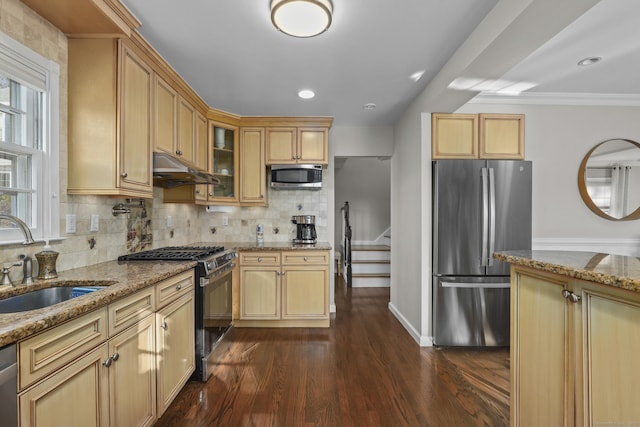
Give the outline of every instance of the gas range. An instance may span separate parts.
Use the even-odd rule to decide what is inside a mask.
[[[209,276],[226,267],[237,255],[233,249],[226,249],[222,246],[169,246],[125,255],[118,257],[118,261],[197,261],[200,266],[204,269],[204,276]]]

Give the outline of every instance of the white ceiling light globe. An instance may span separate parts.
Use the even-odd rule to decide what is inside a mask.
[[[331,24],[332,16],[332,5],[330,0],[272,0],[271,7],[271,18],[275,27],[286,34],[296,37],[313,37],[327,30]]]

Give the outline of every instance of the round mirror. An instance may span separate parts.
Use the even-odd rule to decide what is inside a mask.
[[[601,217],[612,220],[632,220],[640,218],[640,144],[634,141],[623,139],[611,139],[599,143],[586,154],[580,166],[578,177],[579,191],[584,202],[592,211]]]

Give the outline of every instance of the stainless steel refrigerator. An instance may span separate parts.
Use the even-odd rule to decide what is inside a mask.
[[[497,251],[531,249],[531,206],[532,169],[530,161],[492,160],[439,160],[433,162],[433,242],[434,344],[441,346],[509,346],[509,264],[493,259],[492,254]]]

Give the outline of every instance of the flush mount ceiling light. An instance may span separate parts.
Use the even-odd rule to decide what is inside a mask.
[[[332,18],[332,4],[330,0],[271,0],[271,18],[274,26],[279,30],[289,35],[302,38],[315,36],[327,30],[331,24]]]
[[[578,65],[581,66],[587,66],[592,65],[601,61],[602,59],[602,57],[588,57],[590,58],[586,58],[578,62]]]

